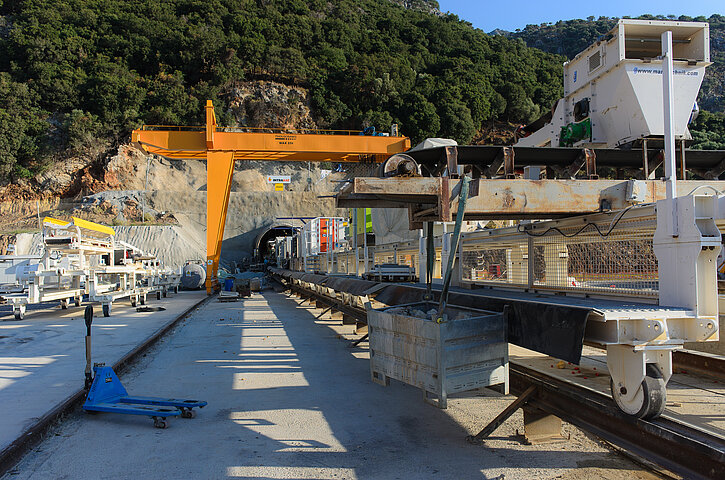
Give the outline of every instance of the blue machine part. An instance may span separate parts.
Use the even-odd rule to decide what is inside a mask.
[[[181,399],[171,399],[152,397],[139,397],[129,396],[127,391],[111,367],[103,366],[93,366],[94,377],[85,402],[82,408],[87,411],[117,413],[133,415],[145,415],[153,418],[155,427],[166,428],[165,418],[172,416],[181,416],[185,418],[193,417],[192,408],[197,407],[202,408],[208,404],[204,401]]]

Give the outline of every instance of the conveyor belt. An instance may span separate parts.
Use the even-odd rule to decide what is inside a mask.
[[[508,338],[510,343],[578,364],[581,356],[587,319],[593,314],[607,320],[631,317],[635,314],[658,317],[676,317],[692,313],[679,309],[629,301],[615,301],[510,291],[485,288],[474,290],[452,289],[448,298],[451,304],[493,311],[502,311],[506,304],[512,309],[508,324]],[[293,278],[355,295],[364,295],[379,283],[363,280],[352,277],[331,276],[272,269],[274,273],[284,278]],[[375,300],[388,305],[421,302],[425,293],[425,287],[420,284],[391,284],[383,284],[375,293]],[[433,299],[438,301],[440,293],[434,285]]]
[[[547,166],[560,166],[564,167],[572,164],[582,156],[582,148],[551,148],[529,147],[512,147],[515,153],[514,160],[514,166],[521,167],[532,165]],[[457,161],[459,165],[475,165],[481,168],[486,168],[497,162],[503,155],[502,151],[503,147],[494,145],[462,145],[457,147]],[[643,151],[639,149],[624,150],[620,149],[593,149],[595,153],[597,166],[603,167],[626,168],[641,168],[643,164]],[[716,167],[725,160],[725,150],[685,150],[686,167],[706,170]],[[435,147],[404,152],[413,158],[419,164],[428,166],[445,165],[445,147]],[[661,155],[662,149],[647,148],[647,152],[650,162]]]
[[[725,478],[725,439],[713,433],[666,416],[650,421],[633,418],[621,412],[610,397],[594,390],[549,376],[523,365],[512,362],[510,368],[510,387],[513,394],[520,394],[534,385],[536,389],[534,395],[527,401],[527,405],[555,415],[614,444],[686,478],[700,479]],[[287,280],[293,278],[319,285],[353,288],[362,294],[361,289],[371,290],[370,281],[363,285],[353,278],[338,278],[271,268],[274,275]],[[320,302],[365,322],[366,314],[365,310],[340,304],[337,300],[292,285],[292,291],[303,296]],[[522,295],[515,294],[508,298],[498,292],[481,295],[477,292],[455,293],[461,297],[450,303],[458,303],[464,297],[471,298],[478,308],[483,308],[480,301],[493,301],[505,298],[507,302],[520,302]],[[418,287],[410,285],[387,285],[379,290],[376,299],[388,304],[386,295],[402,294],[416,296]],[[546,305],[574,309],[587,308],[588,300],[551,298]],[[660,308],[650,305],[622,303],[621,308],[628,309],[640,307],[649,311]],[[601,308],[614,313],[619,302],[596,302]],[[392,303],[408,303],[410,297],[406,297]]]

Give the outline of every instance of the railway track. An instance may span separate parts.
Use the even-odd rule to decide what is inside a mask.
[[[544,374],[512,360],[510,366],[510,392],[518,396],[533,386],[536,391],[528,397],[525,404],[556,416],[581,429],[592,433],[612,444],[651,462],[673,473],[689,479],[725,479],[725,438],[695,426],[670,417],[666,414],[654,420],[646,421],[626,415],[617,408],[611,397],[595,390]],[[673,358],[675,369],[686,369],[725,380],[725,360],[720,357],[688,351],[680,351]],[[339,299],[330,297],[297,285],[288,285],[291,291],[304,299],[337,311],[354,318],[361,323],[366,323],[366,311],[362,308],[345,304]]]

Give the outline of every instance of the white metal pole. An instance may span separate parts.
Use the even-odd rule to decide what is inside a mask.
[[[663,96],[664,112],[665,179],[666,185],[666,196],[667,200],[673,200],[677,196],[675,152],[674,123],[674,78],[672,32],[667,31],[662,33],[661,39],[662,43]],[[678,236],[678,227],[676,205],[676,201],[672,201],[672,236]]]

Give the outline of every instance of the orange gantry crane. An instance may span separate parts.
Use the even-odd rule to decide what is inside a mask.
[[[230,131],[218,126],[212,101],[208,100],[205,107],[206,125],[202,127],[158,126],[144,126],[132,132],[132,141],[148,153],[172,159],[201,159],[207,161],[207,274],[206,285],[207,293],[211,293],[219,284],[217,276],[235,160],[360,162],[364,161],[380,163],[391,155],[408,150],[411,146],[409,138],[400,136],[379,136],[363,135],[357,131],[338,131],[306,130],[302,133],[281,132],[271,133],[271,129],[258,129],[250,131]]]

